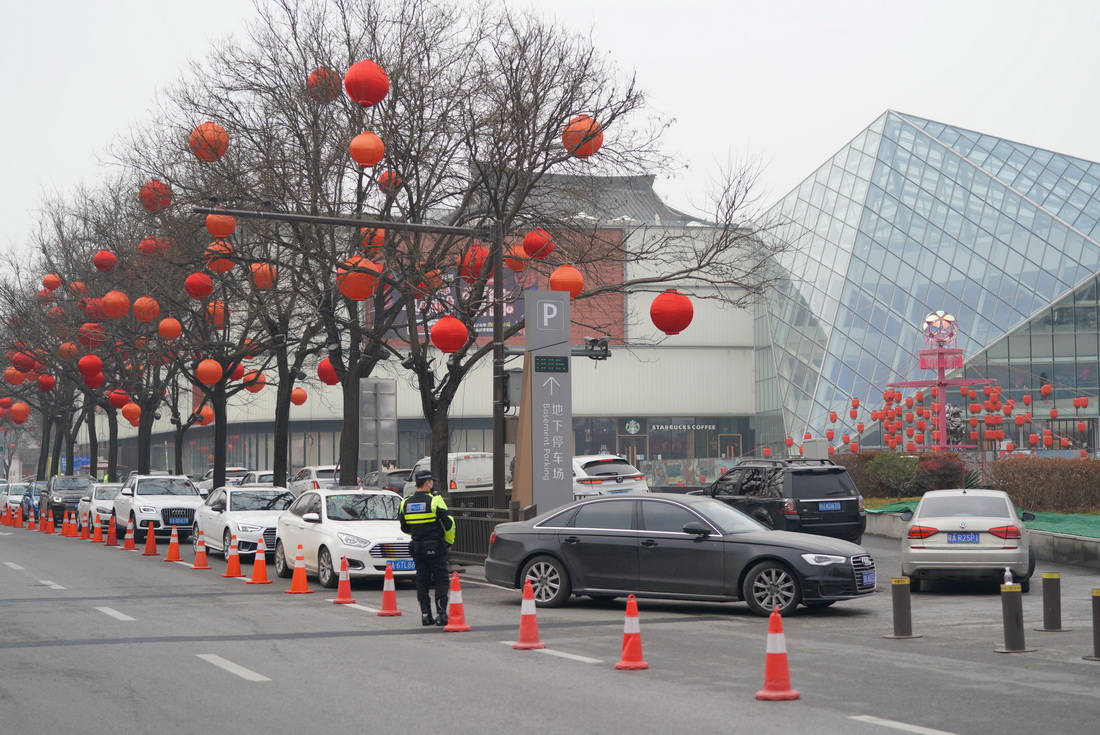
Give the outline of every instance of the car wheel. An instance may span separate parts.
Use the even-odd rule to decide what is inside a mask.
[[[862,541],[862,534],[856,534],[852,539],[852,543],[854,543],[858,545],[861,545]]]
[[[824,609],[834,604],[837,600],[816,600],[818,601],[803,602],[802,604],[809,609]]]
[[[919,593],[921,590],[921,580],[914,576],[909,578],[910,582],[910,593]]]
[[[560,607],[567,602],[571,594],[571,584],[568,573],[562,563],[553,557],[543,555],[534,557],[524,566],[520,579],[524,581],[530,581],[532,586],[537,607]]]
[[[329,588],[336,588],[338,583],[338,576],[333,567],[331,555],[327,548],[321,547],[318,553],[318,580],[322,587]]]
[[[1024,578],[1017,581],[1021,588],[1021,593],[1030,593],[1030,578]]]
[[[780,615],[787,615],[797,607],[801,600],[800,584],[795,574],[785,565],[772,561],[765,561],[754,566],[745,577],[742,589],[743,597],[753,612],[762,616],[769,616],[774,609],[778,608]]]
[[[130,521],[133,525],[135,530],[135,542],[139,543],[144,542],[146,534],[145,530],[137,523],[135,515],[132,512],[130,516]]]
[[[197,523],[192,527],[191,536],[191,542],[193,547],[193,551],[197,552],[197,547],[199,535],[199,529]]]
[[[232,541],[230,532],[227,527],[223,532],[222,541],[223,547],[222,545],[221,555],[228,560],[229,551]]]
[[[277,541],[276,544],[274,558],[274,565],[277,576],[281,578],[289,578],[293,575],[293,570],[287,563],[284,547],[281,541]]]

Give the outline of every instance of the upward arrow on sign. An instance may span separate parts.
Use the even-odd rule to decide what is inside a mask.
[[[554,389],[560,387],[560,383],[553,377],[548,377],[541,386],[548,388],[551,396],[554,394]]]

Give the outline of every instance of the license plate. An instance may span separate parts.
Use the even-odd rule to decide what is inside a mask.
[[[622,494],[627,493],[630,491],[627,489],[616,489],[608,492],[608,494]]]
[[[400,560],[391,560],[390,563],[394,571],[408,571],[415,570],[415,564],[414,560],[408,559],[402,559]]]
[[[862,586],[874,586],[876,582],[876,572],[873,571],[869,572],[862,572]]]
[[[825,502],[818,502],[818,511],[837,511],[841,510],[841,503],[838,501],[829,501]]]
[[[184,525],[188,524],[188,519],[185,517],[170,517],[168,521],[170,525]]]
[[[949,532],[947,535],[947,539],[948,543],[979,543],[979,534],[976,532]]]

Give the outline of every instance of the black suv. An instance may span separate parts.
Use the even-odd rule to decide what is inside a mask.
[[[90,494],[93,482],[91,476],[78,476],[56,475],[51,477],[44,487],[39,486],[39,505],[40,513],[44,517],[48,510],[52,510],[55,523],[60,524],[66,511],[75,511],[82,497]]]
[[[703,490],[692,493],[714,497],[758,520],[770,528],[819,534],[859,543],[866,526],[863,500],[845,468],[830,460],[746,458]]]

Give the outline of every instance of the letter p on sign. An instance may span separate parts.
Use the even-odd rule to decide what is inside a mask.
[[[539,304],[539,313],[538,328],[542,330],[551,331],[558,331],[564,329],[563,319],[563,315],[559,305],[553,302],[541,301]]]

